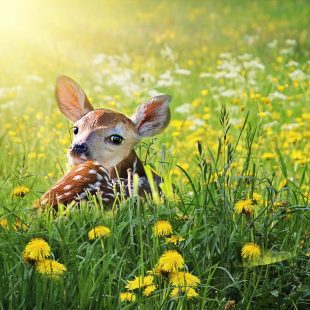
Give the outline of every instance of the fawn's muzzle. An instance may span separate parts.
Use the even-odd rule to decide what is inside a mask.
[[[86,152],[88,148],[86,143],[84,142],[82,143],[78,143],[73,145],[71,151],[77,154],[78,155],[80,155]]]

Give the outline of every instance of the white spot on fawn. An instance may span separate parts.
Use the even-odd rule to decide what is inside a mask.
[[[97,179],[98,181],[102,181],[103,179],[103,178],[98,172],[97,175]]]
[[[80,167],[75,171],[78,172],[84,169],[83,165],[82,167]]]
[[[62,189],[67,190],[68,190],[73,186],[71,185],[67,185]]]
[[[75,180],[79,180],[83,177],[81,175],[77,175],[72,179]]]
[[[78,195],[75,199],[76,200],[81,200],[85,198],[86,197],[86,193],[82,193]]]
[[[108,173],[107,169],[106,169],[103,167],[99,167],[99,169],[105,173]]]
[[[92,169],[88,171],[90,172],[88,173],[93,174],[97,174],[96,170]]]
[[[93,185],[96,187],[100,187],[101,183],[100,181],[97,182]]]
[[[94,184],[90,184],[88,185],[90,189],[99,189],[99,188],[101,184],[101,182],[97,181],[99,182],[97,182]]]

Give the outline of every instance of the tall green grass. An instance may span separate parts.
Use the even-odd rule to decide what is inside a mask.
[[[7,225],[0,226],[0,309],[223,309],[228,301],[235,301],[235,309],[307,309],[310,303],[309,279],[309,84],[307,80],[309,73],[309,6],[307,1],[195,1],[176,1],[132,1],[52,2],[31,1],[24,4],[24,11],[30,16],[16,24],[17,28],[6,30],[0,20],[0,148],[0,221],[7,220]],[[150,97],[151,89],[173,95],[171,124],[166,132],[155,138],[143,141],[135,148],[141,159],[164,178],[164,199],[132,197],[111,210],[107,210],[100,201],[93,199],[86,205],[54,211],[39,212],[33,208],[33,202],[59,179],[69,168],[65,154],[71,140],[71,125],[58,113],[54,97],[54,81],[59,74],[66,74],[79,81],[96,108],[111,107],[130,115],[138,105]],[[184,297],[170,299],[172,288],[167,278],[155,277],[156,291],[147,298],[137,291],[137,301],[123,304],[118,295],[126,290],[127,281],[154,268],[162,254],[168,249],[175,249],[183,256],[187,270],[200,278],[201,282],[197,289],[199,297],[188,300]],[[43,238],[50,244],[54,258],[68,268],[63,277],[51,279],[36,272],[34,266],[24,261],[22,256],[25,246],[33,238]],[[159,220],[167,220],[172,224],[174,233],[186,239],[175,245],[165,243],[165,238],[153,236],[153,225]],[[251,216],[236,213],[234,204],[243,199],[254,199],[258,193],[262,197]],[[262,250],[262,256],[256,260],[241,259],[241,249],[247,242],[255,242]],[[88,240],[88,231],[98,225],[105,225],[112,230],[111,236],[93,241]],[[222,64],[231,67],[242,67],[236,79],[207,77],[223,73]],[[27,186],[30,192],[23,198],[13,196],[12,191],[19,185]],[[169,70],[175,83],[163,85],[157,83]],[[244,57],[263,69],[248,69]],[[178,68],[190,70],[189,76],[175,73]],[[300,69],[304,76],[292,79],[290,75]],[[139,91],[128,91],[127,85],[135,85]],[[130,77],[120,82],[116,78],[122,79],[129,72]],[[185,112],[176,110],[185,104]],[[107,57],[103,61],[99,61],[102,53]],[[278,186],[286,178],[286,186]],[[236,92],[227,96],[227,90]],[[280,98],[271,98],[276,93]]]
[[[155,204],[151,197],[145,200],[133,197],[121,203],[119,207],[109,212],[94,202],[56,214],[47,211],[40,213],[23,205],[23,199],[12,201],[11,205],[6,206],[5,216],[9,221],[9,228],[1,230],[0,299],[2,309],[30,308],[53,309],[57,307],[64,309],[105,309],[145,307],[151,309],[197,308],[222,309],[228,300],[235,300],[239,308],[250,309],[302,309],[307,307],[308,286],[307,258],[299,246],[302,241],[308,247],[307,229],[309,222],[305,202],[296,185],[291,183],[279,192],[273,183],[272,174],[260,178],[258,170],[252,162],[250,146],[255,138],[255,131],[245,122],[239,138],[247,140],[248,149],[242,176],[231,175],[227,172],[234,159],[234,150],[237,145],[226,144],[225,138],[229,130],[227,112],[223,108],[220,117],[223,133],[219,141],[218,155],[210,153],[212,160],[208,161],[205,156],[210,152],[202,143],[198,144],[196,164],[200,172],[194,175],[182,169],[189,183],[182,188],[175,182],[176,199]],[[138,275],[142,275],[155,266],[161,254],[168,249],[177,249],[183,256],[188,270],[200,278],[199,297],[195,300],[172,300],[168,297],[171,290],[166,279],[155,278],[159,289],[149,297],[140,296],[133,304],[121,305],[118,294],[124,290],[126,282]],[[45,277],[35,272],[33,267],[22,260],[21,255],[26,244],[32,237],[43,237],[51,246],[54,257],[69,268],[63,278],[56,280]],[[234,214],[234,203],[258,190],[263,193],[264,205],[259,206],[258,214],[254,217]],[[254,241],[261,246],[263,252],[273,250],[271,259],[251,265],[245,264],[240,257],[241,246],[248,241]],[[159,219],[169,220],[175,231],[186,239],[177,246],[165,244],[164,238],[153,236],[152,226]],[[87,237],[88,230],[98,225],[108,226],[112,231],[112,236],[90,242]],[[289,205],[276,211],[272,209],[275,196],[289,200]],[[25,222],[29,228],[15,230],[11,226],[17,218]],[[219,176],[215,182],[209,182],[214,173]]]

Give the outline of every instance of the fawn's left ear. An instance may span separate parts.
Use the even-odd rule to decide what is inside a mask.
[[[169,103],[173,97],[165,95],[161,95],[155,97],[151,99],[145,103],[139,106],[134,114],[131,118],[135,125],[139,135],[141,137],[153,136],[158,134],[164,130],[168,126],[170,119],[170,114]]]

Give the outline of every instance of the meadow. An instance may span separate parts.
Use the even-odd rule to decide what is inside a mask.
[[[310,191],[309,159],[310,118],[309,89],[310,59],[309,29],[310,7],[307,0],[285,1],[137,1],[37,1],[2,1],[0,24],[0,251],[0,309],[288,309],[305,309],[310,307],[309,259],[310,255],[309,207]],[[172,119],[166,131],[155,138],[144,141],[135,148],[141,159],[165,179],[161,187],[166,198],[158,198],[156,193],[144,200],[134,195],[110,210],[95,199],[79,207],[60,208],[56,215],[52,210],[39,211],[33,208],[33,202],[54,184],[69,169],[66,154],[72,138],[72,126],[58,111],[54,96],[55,80],[61,73],[70,76],[82,86],[94,106],[112,108],[131,116],[137,105],[160,93],[174,96],[171,105]]]

